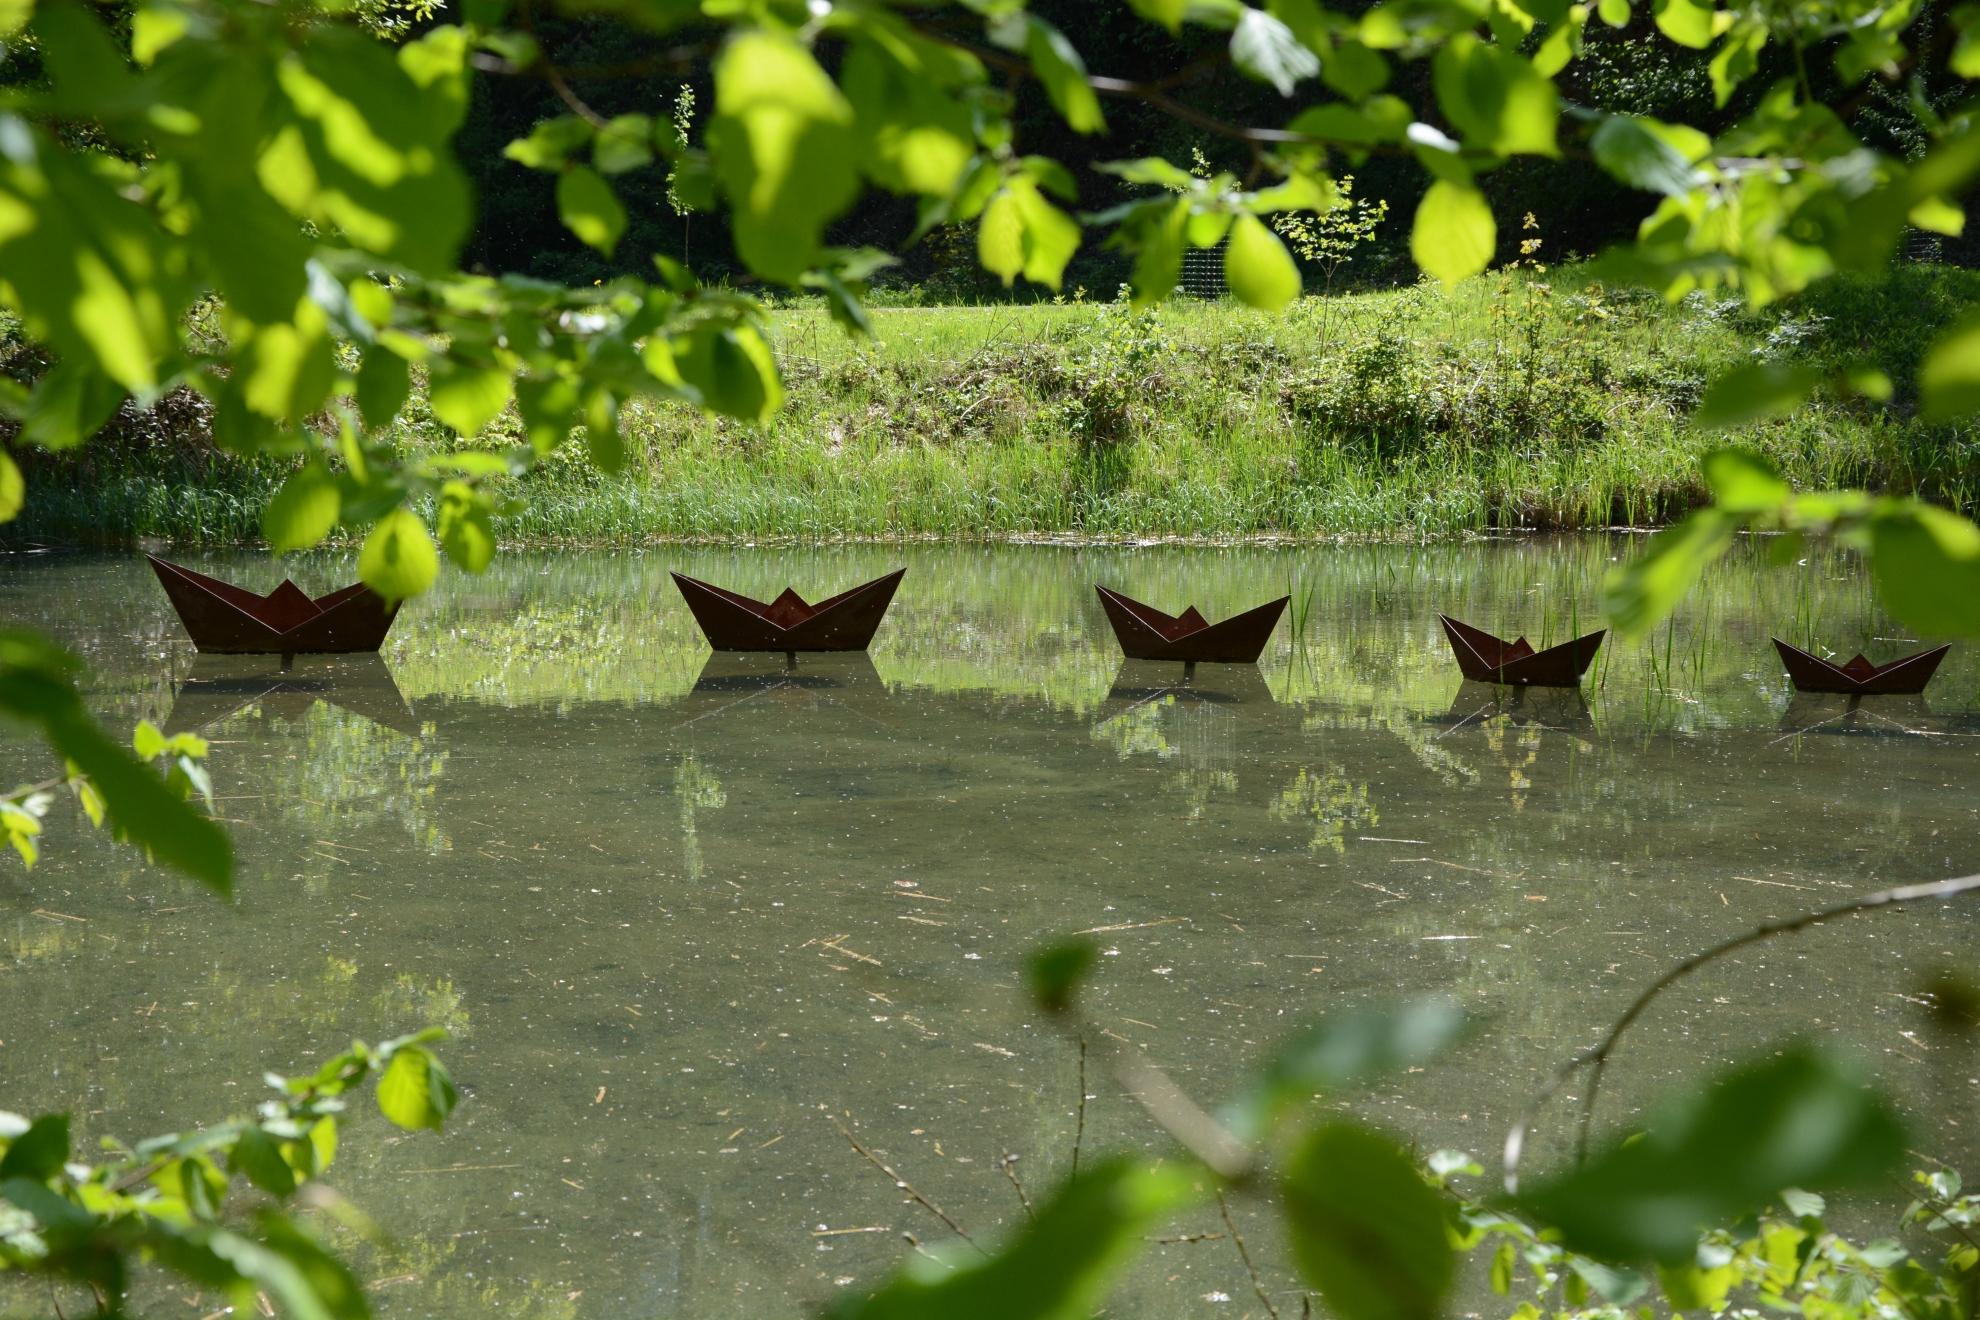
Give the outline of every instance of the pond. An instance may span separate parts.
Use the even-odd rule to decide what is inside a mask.
[[[909,1249],[948,1233],[854,1150],[836,1122],[975,1235],[995,1239],[1023,1216],[1003,1156],[1036,1195],[1066,1174],[1079,1125],[1080,1049],[1030,1010],[1018,984],[1025,952],[1068,932],[1090,932],[1105,951],[1090,992],[1083,1150],[1171,1147],[1100,1061],[1110,1049],[1137,1050],[1209,1106],[1300,1022],[1429,993],[1457,996],[1481,1025],[1446,1061],[1322,1102],[1489,1162],[1534,1085],[1676,959],[1753,925],[1873,889],[1980,870],[1980,657],[1957,646],[1922,700],[1793,699],[1768,636],[1885,660],[1919,647],[1878,612],[1858,563],[1834,556],[1779,570],[1740,550],[1649,644],[1604,647],[1584,692],[1506,700],[1460,681],[1435,613],[1554,643],[1594,626],[1602,574],[1642,542],[1625,537],[1393,547],[836,547],[503,554],[483,579],[453,574],[403,612],[380,658],[267,661],[196,657],[143,558],[53,555],[0,567],[0,617],[49,631],[90,663],[92,706],[120,732],[144,716],[209,736],[216,803],[241,852],[239,902],[224,905],[55,808],[38,868],[0,862],[0,1108],[73,1111],[81,1146],[246,1111],[265,1071],[300,1072],[349,1041],[440,1024],[464,1100],[444,1135],[399,1135],[372,1112],[350,1126],[332,1180],[392,1233],[397,1248],[350,1247],[385,1315],[794,1317],[879,1280]],[[1597,1123],[1616,1132],[1658,1094],[1795,1033],[1845,1050],[1901,1100],[1922,1153],[1958,1164],[1969,1155],[1979,1068],[1933,1029],[1917,993],[1936,968],[1975,963],[1973,909],[1934,903],[1850,920],[1749,950],[1670,992],[1624,1042]],[[813,600],[905,564],[907,577],[869,657],[711,657],[666,572],[674,568],[765,599],[791,583]],[[1306,627],[1281,624],[1257,669],[1123,666],[1092,584],[1216,618],[1292,590]],[[1251,1290],[1228,1240],[1158,1245],[1129,1276],[1112,1314],[1242,1316]],[[264,555],[190,557],[188,563],[263,591],[282,575]],[[1257,1204],[1237,1202],[1270,1287],[1296,1286]],[[141,1314],[202,1317],[220,1301],[147,1283]],[[355,580],[350,558],[324,554],[290,570],[313,593]],[[1570,1103],[1549,1112],[1531,1159],[1560,1162],[1572,1139]],[[45,754],[10,733],[0,776],[45,776]],[[0,1289],[0,1308],[42,1314],[46,1296]]]

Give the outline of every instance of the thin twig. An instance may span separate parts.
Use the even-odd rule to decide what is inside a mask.
[[[1017,1175],[1015,1166],[1020,1156],[1008,1153],[996,1163],[1006,1174],[1016,1190],[1029,1219],[1035,1222],[1036,1215],[1027,1193]]]
[[[960,1237],[977,1247],[972,1237],[950,1216],[908,1183],[897,1172],[881,1161],[859,1142],[837,1116],[828,1116],[860,1155],[894,1181],[897,1187],[907,1192],[910,1198],[931,1212]]]
[[[1222,1233],[1195,1233],[1164,1237],[1156,1236],[1146,1236],[1143,1240],[1147,1242],[1159,1244],[1190,1243],[1208,1240],[1222,1240],[1226,1235]]]
[[[1233,1220],[1224,1194],[1221,1188],[1217,1190],[1217,1199],[1225,1222],[1253,1284],[1255,1292],[1273,1320],[1277,1320],[1278,1312],[1262,1283],[1250,1257],[1246,1245]]]
[[[1889,907],[1909,901],[1951,897],[1980,889],[1980,874],[1952,880],[1887,889],[1787,920],[1768,923],[1684,960],[1641,993],[1600,1042],[1580,1052],[1561,1066],[1520,1114],[1507,1134],[1502,1159],[1504,1185],[1509,1193],[1517,1191],[1519,1167],[1528,1133],[1539,1111],[1567,1081],[1585,1067],[1593,1068],[1583,1107],[1576,1158],[1585,1158],[1594,1109],[1605,1067],[1622,1035],[1666,988],[1723,955],[1778,935],[1796,932],[1842,916]]]
[[[1071,1179],[1077,1179],[1083,1134],[1086,1103],[1086,1065],[1087,1043],[1083,1034],[1079,1039],[1077,1127],[1071,1165]]]

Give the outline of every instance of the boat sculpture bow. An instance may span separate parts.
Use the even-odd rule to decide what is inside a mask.
[[[1607,630],[1601,630],[1536,653],[1523,636],[1511,643],[1439,613],[1439,617],[1465,679],[1500,685],[1523,685],[1576,688],[1597,652]]]
[[[298,654],[374,652],[379,649],[398,611],[361,582],[313,600],[287,578],[265,597],[152,556],[147,556],[197,650],[203,653],[242,654]]]
[[[1845,665],[1838,665],[1775,638],[1773,643],[1797,691],[1859,695],[1909,695],[1922,693],[1950,648],[1947,644],[1878,667],[1860,653]]]
[[[1283,597],[1211,626],[1192,605],[1179,616],[1172,616],[1101,586],[1095,586],[1121,648],[1130,659],[1247,664],[1256,662],[1290,597]]]
[[[674,572],[672,576],[710,644],[717,651],[841,652],[866,650],[906,571],[901,569],[810,606],[790,587],[768,604]]]

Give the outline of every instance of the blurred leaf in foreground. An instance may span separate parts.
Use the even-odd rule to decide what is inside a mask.
[[[1310,1133],[1300,1146],[1281,1185],[1294,1250],[1302,1272],[1338,1320],[1434,1320],[1454,1275],[1455,1257],[1446,1229],[1446,1198],[1428,1184],[1409,1155],[1392,1139],[1353,1123],[1331,1123]]]

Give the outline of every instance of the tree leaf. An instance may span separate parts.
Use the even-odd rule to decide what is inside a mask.
[[[1713,9],[1709,4],[1701,5],[1691,0],[1654,0],[1653,11],[1655,24],[1667,37],[1681,45],[1702,50],[1710,44],[1713,38]]]
[[[315,546],[336,526],[341,506],[338,484],[333,476],[316,462],[304,466],[288,478],[264,510],[262,528],[273,552],[278,555]]]
[[[1266,11],[1246,6],[1234,30],[1230,42],[1230,53],[1233,64],[1242,71],[1271,84],[1285,97],[1292,96],[1298,83],[1319,73],[1322,63],[1312,50],[1308,49],[1285,23]]]
[[[560,219],[566,227],[582,241],[610,258],[627,225],[626,212],[617,195],[596,170],[585,164],[569,166],[560,177],[556,191]]]
[[[1494,43],[1483,42],[1468,32],[1453,35],[1434,56],[1433,79],[1439,105],[1468,142],[1499,155],[1528,154],[1557,155],[1556,126],[1559,114],[1559,96],[1551,81],[1536,73],[1528,61]]]
[[[1303,1140],[1279,1186],[1301,1275],[1319,1291],[1330,1312],[1342,1320],[1435,1320],[1454,1273],[1454,1255],[1445,1228],[1446,1199],[1430,1187],[1402,1147],[1387,1137],[1356,1124],[1337,1122],[1320,1127]]]
[[[1840,1189],[1878,1185],[1905,1155],[1906,1134],[1888,1105],[1855,1075],[1806,1047],[1797,1046],[1772,1059],[1724,1074],[1709,1086],[1664,1108],[1643,1135],[1618,1144],[1579,1167],[1515,1197],[1517,1207],[1560,1230],[1567,1248],[1610,1261],[1653,1259],[1672,1265],[1692,1259],[1701,1229],[1731,1223],[1776,1199],[1784,1187]]]
[[[1610,574],[1605,585],[1605,611],[1622,639],[1638,639],[1663,620],[1691,590],[1706,567],[1723,555],[1744,516],[1719,507],[1696,511],[1679,524],[1654,535],[1645,553]]]
[[[1485,269],[1496,247],[1496,226],[1488,203],[1479,191],[1440,179],[1429,187],[1417,210],[1411,236],[1411,253],[1418,266],[1450,288]]]
[[[745,323],[725,325],[717,321],[704,321],[688,336],[674,340],[675,363],[684,381],[700,393],[705,406],[723,414],[758,423],[766,422],[782,404],[782,389],[770,350],[753,327]]]
[[[1357,40],[1345,40],[1336,43],[1330,52],[1324,53],[1322,76],[1327,85],[1351,101],[1360,101],[1385,88],[1392,72],[1385,56]]]
[[[1008,286],[1020,272],[1028,279],[1055,289],[1060,288],[1065,266],[1077,249],[1083,233],[1078,224],[1044,199],[1033,178],[1014,175],[986,208],[979,224],[978,245],[980,260]]]
[[[409,363],[383,344],[373,343],[364,349],[356,379],[356,401],[365,426],[374,431],[383,430],[395,420],[410,394],[411,383]]]
[[[401,1128],[439,1130],[457,1102],[457,1093],[450,1076],[438,1059],[420,1045],[406,1045],[395,1052],[377,1086],[377,1104],[388,1119]]]
[[[512,395],[513,377],[508,370],[499,366],[478,367],[466,366],[443,359],[432,364],[429,388],[429,404],[436,417],[466,438],[476,435],[506,407]]]
[[[438,572],[438,555],[424,525],[412,512],[401,507],[386,513],[371,530],[360,552],[359,569],[361,579],[389,603],[420,595],[430,588]]]
[[[1024,48],[1030,60],[1032,71],[1044,87],[1051,102],[1074,131],[1083,134],[1105,131],[1106,125],[1097,96],[1087,81],[1086,68],[1078,52],[1059,29],[1035,16],[1027,14],[1028,33]]]
[[[488,498],[461,481],[449,481],[442,487],[437,521],[440,543],[450,558],[460,567],[469,572],[478,574],[484,571],[492,559],[496,546],[491,507]]]
[[[615,475],[624,469],[626,455],[624,441],[618,425],[618,408],[616,400],[610,391],[601,389],[593,392],[586,401],[585,414],[588,452],[594,465],[607,475]]]
[[[25,502],[25,483],[20,469],[4,450],[0,450],[0,523],[10,521],[18,515]]]
[[[370,1310],[361,1285],[344,1264],[287,1217],[265,1211],[258,1219],[267,1250],[286,1260],[310,1291],[316,1304],[333,1320],[369,1320]],[[292,1296],[283,1299],[293,1305],[295,1300]]]
[[[1384,1009],[1344,1013],[1298,1033],[1276,1050],[1242,1097],[1219,1115],[1221,1123],[1242,1141],[1260,1138],[1287,1105],[1387,1072],[1425,1064],[1448,1048],[1463,1031],[1467,1016],[1454,1000],[1438,997]]]
[[[1701,466],[1719,508],[1739,513],[1762,513],[1776,511],[1791,498],[1792,490],[1772,463],[1763,456],[1745,451],[1728,448],[1714,451],[1705,457]]]
[[[953,1258],[946,1265],[923,1269],[917,1261],[868,1298],[849,1297],[831,1310],[834,1320],[1085,1320],[1104,1299],[1116,1274],[1142,1247],[1140,1238],[1157,1220],[1193,1201],[1192,1175],[1181,1168],[1150,1169],[1116,1157],[1085,1172],[1039,1208],[1036,1221],[989,1259]]]
[[[1955,513],[1917,501],[1892,501],[1873,518],[1871,528],[1872,564],[1881,604],[1900,620],[1925,636],[1980,636],[1980,529]]]
[[[294,1172],[283,1158],[277,1143],[257,1126],[249,1126],[243,1130],[230,1153],[229,1168],[242,1173],[256,1186],[278,1197],[288,1197],[297,1189]]]
[[[1099,950],[1090,939],[1077,938],[1050,946],[1033,954],[1026,962],[1027,984],[1033,999],[1048,1012],[1061,1013],[1069,1008],[1081,982],[1099,960]]]
[[[1933,345],[1920,369],[1919,377],[1922,411],[1930,420],[1952,420],[1980,411],[1980,312],[1965,317]]]
[[[1702,429],[1722,429],[1789,412],[1800,405],[1823,377],[1821,371],[1813,366],[1776,363],[1752,363],[1735,369],[1711,384],[1691,422]]]
[[[1299,296],[1303,284],[1296,264],[1281,240],[1257,217],[1248,213],[1237,216],[1233,224],[1224,260],[1226,280],[1231,292],[1247,305],[1275,312]]]
[[[503,156],[533,169],[554,172],[562,171],[571,155],[592,139],[594,130],[588,121],[576,115],[565,115],[538,122],[527,138],[512,140],[504,150]]]
[[[1701,177],[1693,165],[1710,150],[1710,140],[1692,128],[1670,126],[1648,118],[1614,115],[1606,117],[1590,140],[1597,162],[1612,176],[1634,187],[1678,198],[1688,195]]]
[[[621,174],[652,164],[654,157],[651,145],[653,122],[648,115],[634,113],[615,116],[605,127],[598,130],[593,145],[592,157],[595,168],[602,174]]]
[[[38,1116],[25,1132],[13,1138],[0,1162],[0,1180],[16,1178],[44,1181],[60,1172],[70,1153],[69,1115],[65,1113]]]

